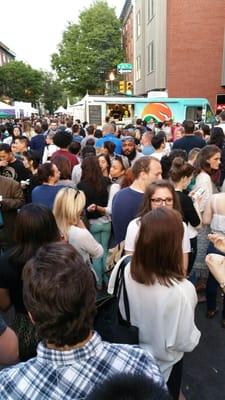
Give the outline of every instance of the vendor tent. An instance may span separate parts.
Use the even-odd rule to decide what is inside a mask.
[[[67,110],[62,106],[60,106],[55,112],[55,114],[66,114],[67,112]]]
[[[15,118],[15,107],[14,107],[2,102],[0,102],[0,118]]]

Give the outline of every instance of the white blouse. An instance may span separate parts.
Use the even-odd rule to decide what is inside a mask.
[[[201,335],[194,322],[194,312],[197,302],[197,297],[195,289],[191,282],[186,279],[179,281],[173,280],[173,285],[169,286],[162,285],[157,281],[152,285],[146,285],[138,283],[131,277],[130,268],[130,263],[128,263],[125,272],[125,282],[128,295],[130,310],[131,323],[139,328],[139,343],[141,347],[152,354],[158,363],[166,381],[168,380],[173,366],[183,357],[184,352],[191,352],[197,345]],[[112,295],[118,268],[124,256],[116,265],[112,272],[109,283],[108,292]],[[120,304],[121,314],[125,317],[123,302],[121,299]]]

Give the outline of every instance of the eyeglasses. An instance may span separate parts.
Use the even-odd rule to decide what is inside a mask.
[[[160,206],[164,204],[167,206],[169,206],[173,204],[173,198],[164,198],[166,199],[158,198],[151,198],[151,200],[155,205]]]

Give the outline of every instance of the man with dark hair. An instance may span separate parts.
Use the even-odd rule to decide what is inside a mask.
[[[24,166],[21,160],[16,159],[9,145],[4,143],[0,145],[0,175],[10,178],[11,178],[19,182],[22,180],[24,180],[28,179],[30,175],[26,168]]]
[[[112,209],[112,221],[114,236],[115,246],[125,240],[126,232],[129,222],[136,217],[140,206],[143,200],[145,190],[148,185],[154,181],[160,179],[162,171],[160,161],[150,156],[143,156],[137,160],[132,167],[133,177],[134,175],[134,180],[131,186],[123,189],[118,192],[115,196],[113,200]]]
[[[168,392],[163,388],[155,382],[145,375],[129,374],[123,374],[117,374],[104,381],[103,384],[98,385],[95,389],[90,395],[87,400],[152,400],[172,400],[172,399]]]
[[[23,154],[23,152],[27,152],[28,150],[29,143],[29,139],[27,137],[23,136],[22,136],[15,139],[14,146],[16,157],[21,157]]]
[[[91,270],[84,262],[79,254],[70,244],[60,242],[45,245],[39,249],[35,256],[24,266],[23,277],[24,302],[31,319],[35,325],[38,333],[44,340],[38,344],[37,357],[2,371],[0,375],[0,387],[1,399],[13,398],[15,400],[36,398],[40,400],[48,399],[85,399],[93,389],[97,385],[116,373],[135,373],[146,376],[152,379],[162,387],[166,386],[161,374],[152,356],[136,346],[113,344],[103,342],[97,332],[93,331],[93,324],[95,313],[95,290],[94,281]]]
[[[73,167],[78,164],[78,162],[77,157],[73,154],[69,152],[69,147],[72,142],[73,138],[72,134],[71,133],[66,131],[65,128],[59,128],[54,136],[53,140],[54,144],[60,148],[59,150],[52,154],[52,156],[51,160],[54,161],[54,157],[57,156],[63,156],[67,158],[70,161],[71,165],[71,172],[73,168]]]
[[[166,141],[166,135],[164,131],[159,131],[152,139],[152,146],[153,146],[155,150],[151,155],[161,161],[161,158],[165,155]]]
[[[135,138],[132,136],[123,136],[122,139],[122,155],[126,156],[129,160],[131,164],[132,167],[136,161],[144,155],[138,151],[137,150],[135,142]]]
[[[89,125],[86,129],[87,136],[83,138],[82,142],[81,143],[81,148],[84,148],[86,146],[87,142],[89,139],[93,139],[94,143],[96,143],[97,139],[94,135],[95,133],[95,126],[93,125]]]
[[[185,150],[188,154],[191,149],[194,148],[203,148],[206,144],[205,140],[198,136],[194,134],[195,127],[195,123],[191,120],[185,120],[182,125],[183,125],[184,129],[184,135],[173,143],[173,149],[181,149]]]

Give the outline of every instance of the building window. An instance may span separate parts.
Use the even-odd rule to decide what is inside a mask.
[[[154,0],[147,0],[147,18],[149,22],[154,16]]]
[[[153,41],[148,44],[147,52],[148,58],[148,65],[147,63],[148,69],[148,74],[154,71],[154,45]]]
[[[136,80],[137,80],[141,79],[141,56],[139,56],[141,55],[137,56],[136,61]]]
[[[137,38],[140,36],[141,32],[141,20],[140,9],[137,14],[136,23],[136,28]]]

